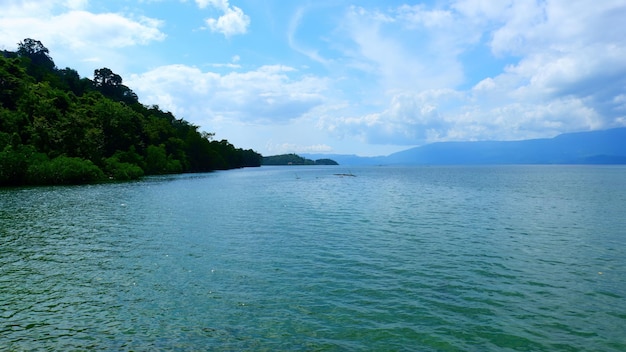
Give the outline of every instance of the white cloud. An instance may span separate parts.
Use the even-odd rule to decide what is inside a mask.
[[[237,69],[241,68],[241,65],[230,63],[214,63],[209,65],[212,67],[219,68],[221,68]]]
[[[274,155],[290,153],[328,153],[333,151],[332,147],[326,144],[303,145],[295,143],[274,143],[273,141],[269,141],[266,145],[265,148],[269,156],[270,155]]]
[[[88,0],[66,0],[65,2],[65,6],[70,9],[77,10],[81,10],[85,8],[88,4]]]
[[[499,1],[485,0],[457,0],[452,2],[451,8],[460,13],[465,17],[475,19],[475,21],[491,21],[500,19],[507,8],[511,7],[512,0],[503,0]]]
[[[226,8],[224,15],[223,15],[217,19],[211,18],[205,20],[211,31],[221,33],[228,37],[239,34],[245,34],[250,23],[250,18],[238,7]]]
[[[148,44],[155,41],[162,41],[166,35],[160,31],[161,21],[152,18],[127,16],[116,13],[94,13],[79,9],[85,6],[86,2],[75,0],[71,1],[29,2],[11,3],[5,12],[0,13],[0,46],[4,46],[9,50],[15,50],[18,42],[26,38],[31,38],[39,40],[49,48],[55,61],[73,62],[72,66],[77,69],[76,62],[106,62],[110,64],[117,61],[120,54],[116,54],[114,49]]]
[[[210,6],[214,7],[223,11],[226,11],[229,7],[229,1],[227,0],[195,0],[196,3],[198,7],[202,9],[207,7]]]
[[[544,1],[511,0],[505,1],[459,0],[446,7],[430,8],[426,5],[402,6],[383,13],[354,7],[347,14],[345,24],[350,40],[344,53],[353,60],[353,67],[378,77],[379,94],[387,94],[386,101],[378,105],[378,109],[360,113],[345,109],[322,120],[322,127],[339,135],[354,134],[372,143],[415,144],[445,140],[516,139],[546,137],[565,132],[615,127],[624,124],[623,92],[626,85],[626,27],[620,24],[626,11],[624,1],[607,1],[597,4],[581,1],[548,0]],[[498,72],[491,69],[470,88],[463,88],[467,75],[465,54],[483,47],[490,48],[494,61],[504,58],[510,63]],[[476,62],[472,67],[482,67]]]
[[[227,37],[240,34],[245,34],[250,24],[250,17],[243,12],[242,9],[236,6],[230,6],[229,1],[227,0],[195,0],[200,9],[210,6],[221,11],[223,15],[217,18],[209,18],[205,20],[205,22],[211,31],[221,33]]]
[[[10,7],[0,15],[0,30],[3,34],[4,42],[8,37],[21,40],[25,34],[39,34],[36,39],[56,39],[60,38],[74,47],[81,46],[92,42],[100,46],[120,47],[147,43],[153,41],[163,40],[165,36],[158,28],[162,25],[161,21],[146,17],[133,18],[114,13],[105,13],[97,14],[81,10],[87,2],[82,0],[71,0],[62,2],[64,10],[57,14],[52,10],[58,6],[54,1],[46,2],[44,6],[40,6],[40,2],[30,2],[26,1]]]
[[[183,65],[169,65],[141,74],[132,75],[125,83],[134,90],[145,104],[156,104],[180,117],[205,125],[223,119],[240,121],[246,123],[254,123],[271,121],[278,124],[302,117],[313,108],[323,103],[325,99],[323,94],[328,84],[327,80],[312,76],[300,75],[294,68],[279,65],[271,66],[263,66],[253,71],[219,74],[212,72],[204,72],[197,68]]]
[[[622,93],[626,82],[626,62],[622,59],[626,54],[626,27],[621,25],[619,13],[626,14],[626,5],[622,2],[606,1],[601,4],[590,4],[586,2],[573,2],[551,1],[545,4],[543,15],[528,21],[516,20],[524,24],[512,29],[508,23],[495,31],[493,43],[494,50],[508,50],[522,56],[518,62],[496,78],[496,82],[517,82],[516,86],[507,86],[513,96],[526,101],[541,99],[545,101],[573,98],[580,100],[589,108],[597,112],[606,121],[606,127],[610,127],[614,107],[613,98]],[[516,44],[504,45],[497,35],[506,32],[506,37],[520,38]],[[613,28],[609,32],[604,28]]]
[[[463,95],[455,91],[446,89],[425,90],[418,93],[403,92],[392,96],[387,105],[386,109],[380,112],[371,113],[358,116],[349,116],[337,117],[330,115],[322,122],[322,126],[332,132],[341,135],[354,133],[354,131],[369,143],[380,144],[419,144],[425,141],[436,141],[446,136],[451,124],[448,106],[453,105],[464,99]]]
[[[53,0],[43,2],[32,0],[28,1],[14,0],[4,0],[2,3],[2,12],[0,12],[0,18],[19,18],[38,17],[49,14],[55,7],[62,5],[63,1]]]
[[[307,7],[299,7],[291,18],[289,24],[287,31],[287,38],[289,46],[294,50],[306,56],[311,60],[327,65],[331,61],[321,56],[318,50],[313,49],[304,46],[296,40],[296,33],[307,10]]]
[[[82,47],[96,44],[95,45],[113,48],[118,48],[146,44],[153,41],[163,40],[165,36],[158,28],[162,22],[157,20],[144,17],[132,19],[114,13],[96,14],[84,11],[72,11],[67,13],[53,17],[49,22],[49,26],[56,29],[54,36],[61,39],[72,47]]]
[[[407,5],[403,5],[397,10],[398,18],[406,22],[410,28],[418,28],[422,27],[427,28],[438,28],[440,29],[445,28],[451,24],[454,20],[453,15],[450,10],[441,10],[437,9],[433,10],[428,10],[425,5],[417,5],[411,6]]]
[[[191,122],[204,130],[215,132],[219,138],[226,138],[237,146],[247,148],[253,143],[255,149],[263,153],[304,152],[328,151],[323,145],[322,135],[325,131],[315,127],[316,111],[326,103],[329,80],[304,74],[292,67],[281,65],[262,66],[256,69],[242,72],[216,73],[185,65],[168,65],[140,74],[131,75],[124,83],[136,92],[143,104],[157,104],[163,110],[170,111],[176,116]]]
[[[437,27],[450,20],[448,16],[425,11],[420,6],[412,8],[404,6],[392,14],[382,14],[377,11],[368,11],[362,8],[351,8],[347,15],[345,27],[355,46],[354,50],[347,51],[346,55],[351,56],[354,61],[353,65],[379,77],[385,89],[391,91],[408,90],[413,91],[427,89],[453,87],[463,82],[462,66],[454,53],[459,52],[454,43],[458,39],[442,40],[430,32],[424,28],[425,23]]]
[[[385,109],[379,112],[354,116],[338,115],[326,116],[322,123],[323,128],[339,136],[352,135],[361,136],[364,141],[374,144],[415,145],[440,141],[459,140],[512,140],[552,136],[562,132],[604,128],[604,122],[598,112],[586,105],[584,100],[571,97],[565,97],[542,102],[523,102],[511,99],[503,101],[494,98],[491,91],[484,95],[484,89],[477,94],[451,90],[431,90],[418,93],[404,93],[392,96]],[[490,88],[491,82],[486,81],[478,85]]]

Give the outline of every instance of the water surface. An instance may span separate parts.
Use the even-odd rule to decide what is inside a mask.
[[[511,351],[624,351],[626,342],[626,168],[615,166],[371,167],[266,167],[205,174],[153,177],[138,182],[89,186],[0,189],[0,350],[173,350],[274,351],[278,350]],[[352,172],[356,178],[333,175]]]

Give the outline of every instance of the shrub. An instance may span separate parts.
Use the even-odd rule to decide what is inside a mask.
[[[112,179],[121,181],[138,179],[144,175],[143,169],[136,165],[131,163],[125,162],[120,162],[118,158],[114,156],[106,159],[104,163],[106,172]]]
[[[54,159],[32,164],[28,167],[27,176],[29,183],[34,184],[82,184],[100,181],[104,179],[104,173],[94,164],[91,161],[73,157],[60,156]]]
[[[0,186],[13,185],[18,185],[26,183],[26,179],[27,171],[30,165],[46,161],[49,161],[45,154],[36,152],[33,146],[18,145],[15,147],[8,145],[0,153]]]

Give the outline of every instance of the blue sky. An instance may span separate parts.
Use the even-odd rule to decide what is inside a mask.
[[[560,133],[626,126],[626,3],[622,0],[585,1],[557,0],[312,1],[244,0],[60,0],[34,1],[0,0],[0,49],[15,50],[19,41],[29,37],[43,42],[59,68],[72,67],[91,79],[95,69],[107,67],[119,74],[144,104],[155,104],[240,147],[251,148],[265,155],[288,153],[330,153],[366,155],[383,155],[436,141],[505,140],[551,137]]]

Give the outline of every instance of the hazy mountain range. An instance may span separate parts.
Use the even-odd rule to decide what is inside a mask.
[[[306,158],[313,159],[330,158],[342,165],[412,165],[423,164],[427,165],[498,164],[626,164],[626,128],[617,128],[608,130],[562,134],[552,138],[515,141],[442,142],[428,144],[385,156],[369,157],[361,157],[354,155],[328,154],[301,154]]]

